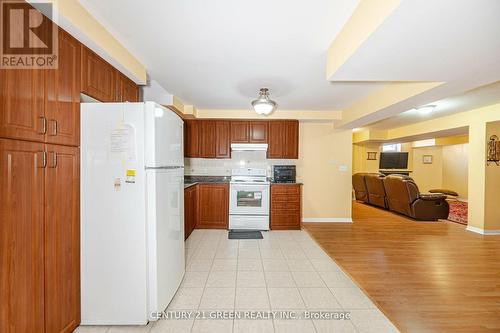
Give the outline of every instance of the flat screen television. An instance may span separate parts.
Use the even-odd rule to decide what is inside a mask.
[[[379,169],[397,169],[402,170],[407,169],[408,165],[408,152],[383,152],[380,154],[380,158]]]

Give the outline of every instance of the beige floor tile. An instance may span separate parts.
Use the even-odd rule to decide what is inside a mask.
[[[280,245],[278,241],[274,240],[270,240],[264,239],[259,242],[259,248],[262,249],[280,249]]]
[[[367,296],[358,288],[330,288],[334,296],[342,306],[345,309],[372,309],[376,307]]]
[[[274,320],[275,333],[316,333],[315,328],[311,320]]]
[[[234,309],[235,292],[235,288],[206,288],[201,299],[199,309],[211,309],[220,310],[227,309],[231,310]]]
[[[212,288],[213,287],[228,288],[235,287],[236,283],[236,271],[213,271],[209,273],[208,280],[207,279],[206,287]]]
[[[195,320],[191,333],[231,333],[233,329],[233,320],[217,320],[205,319],[203,320]]]
[[[351,320],[354,325],[359,333],[392,333],[399,332],[395,326],[378,310],[351,310]]]
[[[193,259],[212,259],[215,257],[216,253],[216,248],[210,249],[205,249],[197,248],[196,251],[193,256]]]
[[[288,259],[287,262],[290,271],[314,271],[314,267],[308,259]]]
[[[274,333],[274,328],[272,320],[240,320],[236,319],[234,322],[234,328],[233,332],[236,333]]]
[[[314,271],[306,272],[292,272],[293,277],[298,287],[326,287],[325,283],[323,281],[320,277],[317,272],[312,272]]]
[[[262,259],[262,260],[264,271],[277,271],[281,272],[285,271],[289,271],[289,267],[286,260],[282,259]]]
[[[306,309],[302,299],[300,294],[297,288],[268,288],[268,291],[270,300],[270,304],[272,309]]]
[[[179,309],[188,310],[197,309],[199,305],[201,297],[203,293],[203,288],[179,288],[173,299],[169,305],[167,310],[175,310]]]
[[[270,309],[269,299],[268,294],[266,288],[236,288],[236,295],[235,308],[239,310],[245,310],[249,309],[254,310],[266,310]]]
[[[237,259],[218,259],[216,258],[213,263],[212,267],[212,271],[236,271],[237,269]]]
[[[315,309],[320,310],[324,310],[341,309],[340,304],[336,301],[334,297],[331,293],[328,288],[299,288],[300,293],[305,303],[307,309],[313,310]]]
[[[316,246],[308,246],[302,248],[304,252],[309,259],[330,259],[330,258],[320,247]]]
[[[294,249],[287,249],[282,251],[286,259],[307,259],[307,258],[304,252],[299,248],[295,247]]]
[[[265,277],[267,286],[270,287],[294,287],[296,286],[291,273],[289,272],[274,272],[270,271],[272,272],[265,272]]]
[[[310,259],[311,262],[314,267],[317,271],[341,271],[340,267],[332,260],[332,259],[329,258],[325,259]]]
[[[322,279],[326,284],[329,287],[336,288],[357,287],[352,281],[349,277],[346,276],[343,272],[337,271],[329,271],[325,272],[318,272]]]
[[[187,267],[186,271],[210,271],[213,261],[212,259],[192,259],[189,263]]]
[[[76,328],[73,332],[74,333],[105,333],[109,330],[110,326],[91,326],[83,325],[85,326],[80,326]]]
[[[264,277],[264,273],[261,271],[238,271],[237,280],[237,287],[240,288],[264,287],[266,286],[265,280]]]
[[[237,267],[238,271],[262,271],[263,269],[262,263],[261,259],[240,259],[242,258],[238,259]]]
[[[159,320],[154,323],[150,333],[190,333],[195,319],[184,320],[186,319],[170,319],[168,320]]]
[[[284,259],[281,249],[278,248],[274,249],[265,249],[260,248],[261,258],[266,259]]]
[[[106,333],[147,333],[151,330],[152,324],[152,323],[147,324],[149,325],[140,325],[134,326],[130,325],[116,326],[110,326]]]
[[[181,286],[181,287],[192,288],[200,287],[204,287],[208,276],[209,272],[199,271],[186,271]]]
[[[352,324],[350,320],[313,320],[314,325],[318,333],[356,333],[357,331],[353,324]]]
[[[256,249],[242,248],[239,249],[238,254],[238,259],[260,259],[260,252],[258,248],[258,246]]]
[[[239,249],[245,249],[254,250],[258,250],[259,246],[259,240],[248,240],[242,239],[244,240],[239,240]]]
[[[221,248],[223,249],[218,249],[215,254],[215,258],[218,259],[236,259],[238,256],[238,249],[236,248]]]

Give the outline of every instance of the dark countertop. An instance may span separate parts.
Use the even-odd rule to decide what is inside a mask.
[[[303,185],[303,183],[301,182],[285,183],[275,182],[271,181],[271,185]]]
[[[184,188],[187,188],[194,185],[199,184],[228,184],[230,181],[230,177],[226,176],[199,176],[195,175],[193,176],[184,176]]]

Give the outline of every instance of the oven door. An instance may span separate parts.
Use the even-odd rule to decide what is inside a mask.
[[[249,184],[231,184],[230,188],[229,213],[235,215],[269,215],[269,193],[270,187],[269,185]]]

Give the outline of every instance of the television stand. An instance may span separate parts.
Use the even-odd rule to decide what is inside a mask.
[[[396,174],[409,176],[412,171],[413,170],[403,169],[380,169],[379,172],[385,176],[391,175],[392,174]]]

